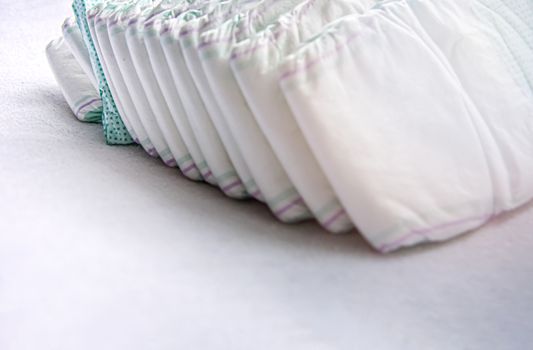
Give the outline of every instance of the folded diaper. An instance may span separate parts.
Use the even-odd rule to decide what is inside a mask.
[[[484,25],[468,13],[469,6],[452,0],[435,2],[392,1],[381,5],[364,15],[347,17],[330,26],[317,38],[289,57],[283,66],[280,84],[302,131],[339,198],[355,224],[370,243],[383,252],[425,241],[443,240],[479,226],[494,215],[523,203],[533,195],[533,181],[528,174],[533,163],[531,138],[533,110],[531,104],[513,83],[510,73],[494,51],[490,36],[475,28]],[[474,58],[467,66],[465,57],[477,50]],[[433,16],[433,21],[418,17],[414,13]],[[492,90],[499,85],[501,97],[494,96]],[[478,65],[490,71],[479,72]],[[465,21],[456,23],[457,15]]]
[[[133,140],[120,117],[111,93],[104,73],[101,66],[100,61],[93,42],[87,21],[87,6],[93,4],[96,0],[74,0],[72,6],[78,26],[82,34],[86,46],[89,52],[92,67],[99,84],[99,90],[103,105],[102,123],[105,138],[107,143],[112,144],[130,144]]]
[[[109,41],[102,37],[102,29],[101,20],[96,18],[94,14],[100,11],[109,11],[109,7],[114,8],[113,3],[108,3],[105,5],[101,4],[96,7],[91,8],[88,12],[87,20],[95,49],[100,59],[100,64],[105,76],[107,77],[107,83],[110,91],[115,97],[114,102],[124,124],[130,135],[136,143],[139,143],[139,137],[133,126],[132,120],[127,116],[124,104],[120,98],[119,92],[116,81],[111,78],[110,70],[111,71],[110,65],[105,61],[104,50]],[[150,149],[145,145],[142,146],[146,149]],[[103,40],[102,43],[98,39],[100,34],[100,40]],[[94,24],[98,21],[98,25]]]
[[[151,152],[152,155],[158,155],[168,166],[176,165],[176,161],[173,156],[160,128],[156,120],[138,74],[133,63],[132,58],[127,43],[125,34],[128,23],[133,16],[142,12],[143,10],[150,9],[150,5],[145,5],[145,1],[133,2],[125,6],[119,7],[115,10],[107,20],[107,24],[110,42],[117,63],[134,106],[141,122],[148,136],[148,140],[155,147]],[[89,18],[89,23],[98,21],[98,11],[94,11]]]
[[[63,36],[65,41],[69,47],[73,56],[74,56],[96,90],[98,90],[98,84],[92,68],[90,60],[89,53],[85,44],[83,40],[82,35],[76,23],[74,18],[68,17],[64,22],[62,26]]]
[[[250,170],[254,179],[273,213],[282,221],[293,222],[304,220],[311,216],[303,200],[291,182],[243,100],[239,87],[232,75],[229,63],[229,59],[233,45],[267,26],[296,5],[302,0],[282,1],[264,0],[250,10],[241,12],[234,18],[226,21],[216,28],[203,33],[197,50],[188,50],[193,53],[190,62],[204,69],[196,68],[199,72],[195,81],[199,81],[203,74],[209,84],[203,84],[204,95],[208,95],[211,104],[217,106],[220,116],[224,119]]]
[[[108,79],[108,85],[112,94],[115,96],[117,108],[130,134],[136,143],[140,144],[144,148],[146,152],[152,156],[157,156],[155,149],[148,137],[145,129],[141,122],[119,69],[111,44],[107,30],[107,22],[110,16],[116,8],[109,4],[106,7],[102,6],[92,8],[88,16],[88,22],[90,30],[94,33],[93,42],[95,48],[100,58],[101,65],[104,72]],[[95,16],[101,11],[97,21]],[[99,23],[95,25],[95,20]]]
[[[193,10],[186,12],[174,19],[168,21],[161,32],[161,42],[166,57],[169,64],[183,104],[198,143],[206,160],[210,172],[204,173],[204,178],[215,183],[229,196],[239,198],[248,196],[248,192],[242,180],[236,170],[221,139],[213,122],[208,113],[198,90],[192,78],[185,59],[180,40],[186,37],[190,32],[189,28],[193,28],[192,22],[196,19],[203,16],[204,12],[211,13],[223,14],[225,4],[215,5],[211,4],[199,10]]]
[[[145,24],[144,37],[145,43],[151,66],[165,102],[168,107],[176,128],[177,128],[187,149],[190,154],[191,161],[189,165],[185,164],[181,169],[184,174],[191,172],[198,173],[201,178],[200,165],[205,164],[205,159],[196,140],[191,126],[188,119],[176,86],[172,78],[170,69],[161,46],[159,32],[161,29],[163,18],[156,17]],[[179,12],[172,9],[172,17]]]
[[[206,161],[197,165],[205,181],[213,185],[217,185],[217,181],[210,167],[216,164],[216,158],[218,154],[215,150],[219,150],[223,147],[213,126],[207,121],[205,113],[205,109],[202,109],[202,101],[191,78],[186,66],[177,38],[179,34],[172,30],[173,27],[177,27],[180,21],[180,17],[191,16],[191,13],[184,13],[176,18],[162,24],[161,33],[161,45],[180,98],[182,102],[188,121],[191,126],[194,136],[203,156]]]
[[[216,27],[225,20],[232,17],[242,9],[238,1],[233,2],[224,2],[217,6],[211,11],[202,16],[200,16],[189,21],[183,26],[179,40],[184,59],[192,79],[203,102],[205,110],[217,132],[230,160],[234,170],[229,171],[222,177],[227,177],[226,182],[237,190],[244,190],[256,198],[262,199],[262,195],[255,182],[242,156],[241,151],[230,133],[218,107],[212,96],[199,60],[197,49],[200,34],[205,31]],[[247,6],[256,3],[253,1],[247,4]]]
[[[52,71],[67,103],[79,121],[92,122],[100,122],[102,114],[102,102],[98,93],[74,56],[66,42],[63,38],[59,38],[49,43],[46,49],[47,58]]]
[[[276,23],[249,39],[242,41],[233,48],[231,63],[234,75],[239,84],[241,90],[246,100],[225,98],[233,109],[233,114],[240,117],[252,114],[290,178],[317,219],[325,228],[332,232],[348,232],[353,226],[306,142],[278,85],[278,67],[283,58],[297,49],[300,44],[320,32],[324,26],[334,20],[349,14],[362,13],[370,7],[372,1],[362,0],[306,0],[289,13],[279,18]],[[235,106],[239,104],[242,112],[237,112]],[[221,97],[225,90],[221,89]],[[238,94],[232,91],[233,95]]]
[[[133,16],[130,20],[125,34],[132,61],[148,101],[151,114],[147,114],[145,118],[153,118],[159,127],[174,159],[173,164],[177,164],[185,176],[198,181],[201,177],[183,140],[179,131],[174,122],[169,108],[164,98],[154,73],[146,47],[144,36],[145,31],[144,27],[146,19],[154,16],[166,10],[166,7],[175,7],[181,0],[164,2],[164,6],[161,4],[148,9],[142,13]]]

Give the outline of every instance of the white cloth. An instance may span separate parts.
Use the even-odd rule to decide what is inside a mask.
[[[224,89],[219,89],[221,100],[228,100],[227,107],[240,117],[252,114],[290,178],[317,220],[330,232],[345,232],[354,227],[311,151],[278,85],[278,66],[285,56],[293,52],[303,42],[320,32],[326,24],[345,15],[365,11],[370,5],[370,1],[362,0],[307,0],[261,33],[241,42],[234,47],[231,58],[232,71],[240,87],[237,91],[230,90],[234,98],[223,97]],[[242,93],[245,99],[237,98]],[[241,109],[238,113],[237,106]]]
[[[281,74],[281,87],[307,140],[344,206],[365,238],[378,249],[387,251],[425,241],[446,239],[479,226],[499,212],[523,203],[531,197],[533,181],[526,171],[533,164],[532,101],[526,100],[499,61],[487,36],[471,30],[479,23],[460,12],[449,12],[450,8],[460,8],[449,2],[433,2],[438,11],[425,13],[441,19],[432,22],[435,35],[431,39],[405,1],[393,1],[371,11],[367,15],[347,17],[328,27],[320,37],[308,44],[288,59]],[[458,18],[467,19],[450,32],[441,29]],[[466,58],[473,48],[479,50],[468,65]],[[501,83],[500,96],[493,95],[494,87]],[[439,48],[433,40],[439,43],[454,43]],[[480,74],[478,66],[491,69]],[[484,106],[475,103],[485,96]],[[500,111],[498,118],[491,114],[495,109]]]
[[[217,105],[230,130],[232,135],[242,154],[256,182],[272,212],[282,221],[289,222],[301,221],[311,216],[304,202],[287,175],[271,148],[245,103],[237,83],[233,77],[229,64],[229,59],[232,47],[235,43],[260,30],[302,1],[293,0],[291,1],[262,1],[252,9],[241,13],[234,19],[228,20],[216,28],[203,33],[198,49],[194,47],[189,50],[191,56],[189,68],[194,68],[207,78],[208,85],[203,84],[204,95],[210,95],[210,100],[213,105]]]
[[[91,83],[89,79],[72,53],[64,38],[59,38],[50,42],[46,48],[46,54],[48,61],[50,67],[67,103],[76,117],[81,121],[94,122],[101,120],[102,106],[102,102],[97,91]]]

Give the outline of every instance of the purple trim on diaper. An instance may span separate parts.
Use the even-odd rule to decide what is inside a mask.
[[[211,173],[213,172],[209,171],[206,173],[201,175],[206,179],[210,177],[214,175]]]
[[[95,102],[100,101],[100,98],[94,98],[83,104],[78,108],[76,113],[74,114],[78,115],[81,111],[84,108]]]
[[[164,11],[162,12],[156,12],[149,15],[145,20],[145,22],[147,22],[154,18],[154,17],[159,15],[164,12],[166,12]]]
[[[199,32],[202,31],[211,24],[212,20],[210,19],[209,19],[199,27],[194,28],[190,28],[186,29],[186,27],[182,27],[182,28],[180,31],[179,36],[180,38],[187,35],[191,34],[195,32]]]
[[[226,192],[242,184],[243,183],[239,180],[237,180],[222,188],[223,191]]]
[[[164,161],[165,164],[170,167],[174,167],[177,166],[177,163],[175,159],[172,159],[168,161]]]
[[[156,149],[154,148],[150,148],[146,150],[149,155],[153,157],[156,157],[158,155]]]
[[[170,26],[166,26],[160,31],[160,35],[163,35],[169,32],[170,30]]]
[[[70,19],[68,19],[62,24],[62,28],[64,29],[68,28],[73,27],[73,25],[70,21]]]
[[[115,19],[113,20],[107,24],[109,25],[107,26],[111,27],[115,26],[118,22],[118,19]]]
[[[256,198],[258,198],[262,196],[262,195],[259,189],[254,192],[250,195]]]
[[[147,27],[148,28],[153,27],[155,23],[155,21],[153,21],[146,23],[146,21],[144,26],[146,30]]]
[[[350,36],[342,43],[336,45],[334,49],[312,60],[307,63],[302,67],[297,67],[285,72],[280,76],[279,81],[285,80],[299,73],[304,72],[308,70],[321,61],[332,56],[336,54],[343,48],[359,36],[359,32]]]
[[[190,165],[184,169],[182,169],[182,171],[185,175],[186,174],[190,171],[194,169],[198,169],[197,168],[195,164],[192,164]]]
[[[239,58],[247,54],[252,54],[260,48],[268,43],[268,40],[260,44],[257,44],[253,47],[240,52],[236,52],[231,55],[230,60],[234,60]],[[309,1],[299,12],[290,11],[291,15],[298,19],[299,19],[307,13],[317,0],[313,1]],[[279,37],[287,28],[281,26],[277,27],[275,31],[271,31],[274,40],[278,39]]]
[[[204,49],[217,43],[224,43],[229,42],[234,38],[230,37],[226,37],[226,38],[215,39],[215,40],[203,42],[198,45],[198,48],[199,50]]]
[[[213,18],[209,18],[207,21],[202,24],[199,28],[199,30],[203,30],[209,26],[210,25],[211,25],[214,19]]]
[[[290,209],[297,205],[301,203],[303,203],[303,199],[299,197],[300,198],[298,198],[294,200],[290,203],[275,212],[276,217],[277,216],[280,216],[286,212]]]
[[[134,142],[138,144],[140,144],[140,140],[138,138],[134,138]]]
[[[330,218],[325,222],[324,221],[323,226],[327,229],[329,229],[333,223],[334,223],[341,217],[345,214],[345,210],[343,209],[341,209],[338,211]]]
[[[440,230],[459,225],[473,221],[481,221],[486,222],[493,218],[495,214],[488,214],[480,216],[467,218],[455,221],[434,226],[424,229],[420,229],[414,230],[393,241],[389,243],[385,243],[379,246],[378,250],[383,253],[389,252],[398,248],[406,241],[410,238],[414,236],[421,236],[429,241],[428,235]]]
[[[269,41],[265,41],[261,43],[258,43],[254,46],[245,50],[239,52],[235,52],[230,56],[230,60],[234,60],[239,58],[247,54],[251,54],[255,53],[258,49],[264,46],[270,42],[270,38],[269,37]],[[272,32],[273,38],[275,41],[279,37],[284,29],[285,28],[280,28],[277,30]]]
[[[138,18],[136,17],[134,17],[129,20],[127,25],[129,26],[134,24],[138,22]]]
[[[194,33],[192,32],[196,32],[199,30],[196,28],[192,29],[185,29],[180,31],[179,36],[180,38],[188,35]]]
[[[244,50],[239,52],[235,52],[231,54],[230,59],[231,60],[235,60],[247,54],[251,54],[256,52],[259,48],[264,46],[265,44],[266,46],[266,42],[263,43],[259,44],[258,44],[253,47],[249,49]]]

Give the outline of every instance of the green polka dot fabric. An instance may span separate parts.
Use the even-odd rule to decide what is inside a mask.
[[[91,62],[94,71],[99,83],[99,90],[103,105],[103,109],[102,122],[105,140],[108,144],[119,145],[132,144],[133,140],[131,136],[128,132],[119,114],[108,85],[90,33],[86,17],[87,7],[95,5],[102,2],[102,0],[74,0],[72,6],[76,19],[78,25],[81,31],[90,54]]]

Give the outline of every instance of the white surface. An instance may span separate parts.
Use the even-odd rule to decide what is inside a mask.
[[[61,21],[69,12],[69,1],[0,1],[0,140],[0,349],[292,349],[527,349],[533,347],[533,205],[513,213],[474,233],[445,244],[421,247],[386,256],[376,254],[357,236],[328,236],[315,224],[288,226],[277,223],[262,204],[229,200],[214,188],[192,183],[148,156],[138,147],[111,147],[104,145],[100,126],[78,123],[70,113],[47,66],[43,48],[49,40],[59,34]]]

